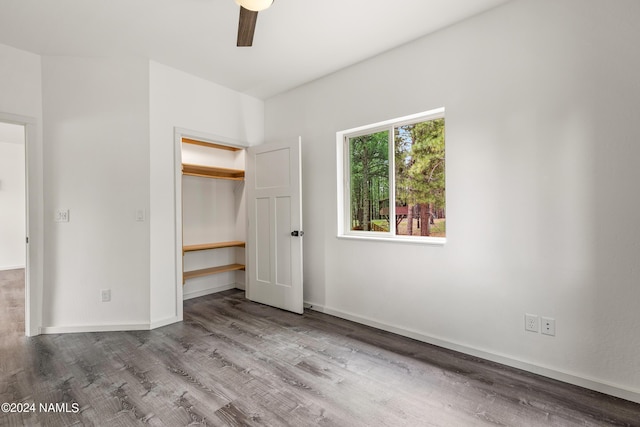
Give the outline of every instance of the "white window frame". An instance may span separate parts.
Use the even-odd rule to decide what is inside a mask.
[[[395,146],[394,129],[399,126],[439,119],[445,117],[445,108],[438,108],[432,110],[341,131],[336,133],[337,174],[338,229],[337,234],[338,238],[397,242],[442,245],[446,243],[446,237],[418,236],[408,236],[396,235],[395,221],[389,221],[390,232],[351,230],[350,222],[351,218],[350,205],[350,176],[349,139],[354,137],[388,130],[389,134],[389,218],[395,218],[395,158]]]

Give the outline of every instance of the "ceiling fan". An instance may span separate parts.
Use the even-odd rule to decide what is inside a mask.
[[[235,0],[240,7],[237,42],[237,47],[248,47],[252,46],[258,12],[266,9],[271,6],[274,0]]]

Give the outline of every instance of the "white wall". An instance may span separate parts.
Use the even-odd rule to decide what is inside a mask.
[[[26,211],[25,198],[25,157],[24,126],[0,123],[0,128],[9,127],[17,129],[20,134],[21,141],[11,143],[0,136],[0,206],[3,206],[0,210],[0,270],[4,270],[25,267],[25,242],[26,230],[25,215]]]
[[[263,141],[264,106],[262,101],[160,64],[150,62],[150,153],[151,199],[150,203],[151,251],[151,324],[157,326],[181,319],[182,302],[178,297],[182,290],[176,290],[177,274],[176,270],[177,248],[177,222],[175,204],[176,169],[174,131],[176,127],[219,136],[251,145],[257,144]]]
[[[640,4],[633,0],[519,0],[266,101],[266,141],[303,136],[305,243],[305,300],[321,310],[635,400],[640,402],[640,309],[640,268],[640,198],[638,194],[640,141],[640,53],[636,45],[640,37]],[[447,157],[447,245],[433,246],[337,239],[335,131],[436,108],[446,107]],[[555,338],[524,331],[525,312],[556,318],[557,330]]]
[[[177,320],[177,309],[183,303],[176,300],[175,266],[176,234],[173,131],[176,126],[221,136],[253,145],[262,142],[264,113],[262,101],[158,64],[132,60],[37,56],[0,44],[0,116],[12,118],[18,114],[35,119],[34,143],[29,147],[30,213],[31,262],[37,267],[32,278],[33,334],[39,333],[38,326],[42,325],[44,333],[89,330],[133,329],[151,327]],[[56,209],[70,209],[70,223],[53,222]],[[100,289],[112,289],[112,302],[100,303]],[[137,209],[145,209],[147,222],[135,222]],[[42,138],[43,96],[46,148],[44,162]],[[43,174],[46,182],[46,199],[43,195]]]
[[[37,55],[0,44],[0,121],[27,123],[27,156],[30,167],[28,171],[29,205],[28,229],[30,238],[29,251],[30,271],[27,272],[27,280],[30,284],[26,297],[28,302],[26,324],[28,334],[33,335],[38,333],[41,322],[44,251],[43,245],[44,237],[43,223],[42,118],[42,77],[41,58]]]
[[[40,119],[42,115],[41,76],[41,61],[40,56],[0,44],[0,87],[2,95],[0,99],[0,112],[32,117]]]
[[[143,209],[149,213],[149,81],[147,61],[61,57],[43,57],[43,81],[45,160],[45,274],[43,324],[45,333],[84,330],[149,328],[149,222],[136,222],[136,210]],[[56,209],[70,209],[69,223],[53,222]],[[102,289],[111,289],[111,302],[103,303],[100,299]]]

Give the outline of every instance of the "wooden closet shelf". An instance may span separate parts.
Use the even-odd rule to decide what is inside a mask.
[[[185,271],[183,274],[183,281],[194,278],[220,273],[232,271],[243,270],[245,269],[245,265],[241,264],[229,264],[231,265],[226,265],[190,271]]]
[[[245,247],[245,242],[241,241],[230,241],[226,242],[219,242],[199,244],[191,245],[187,245],[183,246],[183,252],[188,252],[205,250],[225,248],[234,247]]]
[[[182,171],[183,175],[211,178],[234,180],[244,180],[245,171],[241,170],[199,165],[187,164],[182,164]]]
[[[185,143],[213,148],[231,151],[238,151],[242,149],[240,148],[231,146],[223,145],[205,141],[197,140],[189,138],[185,138],[183,137],[181,142]]]

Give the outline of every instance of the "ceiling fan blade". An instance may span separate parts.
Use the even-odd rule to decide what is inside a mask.
[[[258,12],[246,9],[241,6],[240,11],[238,28],[237,45],[239,47],[248,47],[252,46],[253,38],[254,35]]]

